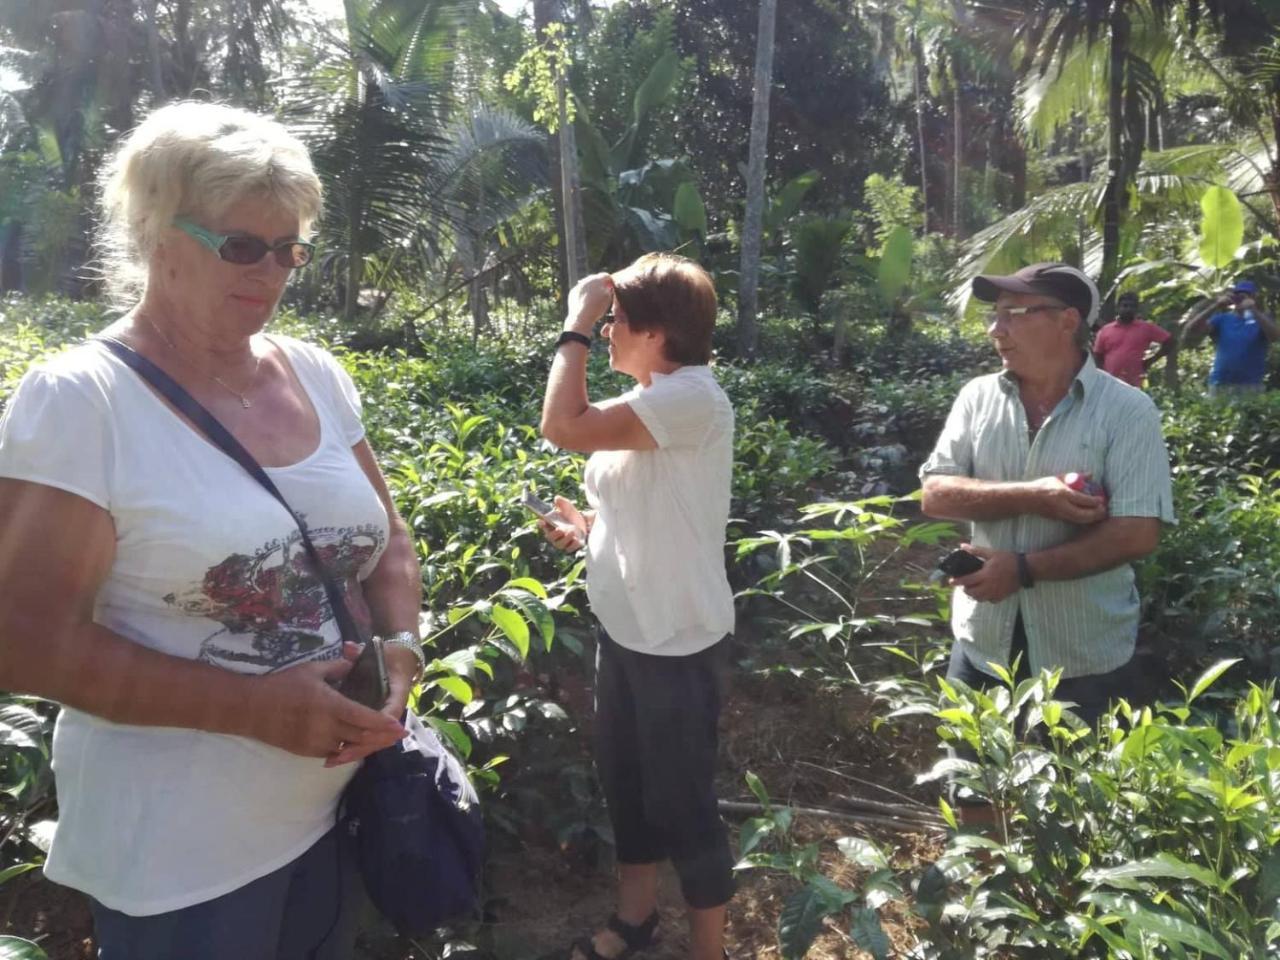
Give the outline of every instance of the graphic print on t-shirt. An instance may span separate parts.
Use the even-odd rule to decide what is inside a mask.
[[[326,593],[302,545],[300,532],[295,531],[286,538],[267,541],[252,555],[234,553],[207,570],[200,585],[164,597],[165,602],[190,616],[205,617],[223,626],[202,641],[198,660],[241,671],[248,665],[270,672],[300,661],[333,659],[340,656],[340,645],[323,631],[325,623],[334,619]],[[376,525],[307,528],[328,574],[342,585],[381,549],[384,533]]]

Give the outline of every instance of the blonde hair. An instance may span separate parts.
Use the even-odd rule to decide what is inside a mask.
[[[146,285],[149,261],[176,215],[197,219],[217,217],[241,200],[259,195],[296,215],[304,238],[322,209],[322,188],[305,146],[276,120],[226,105],[182,100],[155,110],[123,140],[102,177],[102,217],[97,240],[109,296],[121,307],[139,298]]]

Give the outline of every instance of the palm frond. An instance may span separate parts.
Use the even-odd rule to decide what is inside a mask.
[[[1105,189],[1105,182],[1100,179],[1061,186],[1044,192],[1030,201],[1027,205],[981,231],[964,244],[960,259],[952,273],[953,287],[947,296],[947,301],[961,313],[969,306],[971,279],[980,274],[1010,272],[1036,259],[1056,255],[1066,236],[1084,237],[1083,252],[1087,255],[1092,237],[1097,234],[1094,223]]]

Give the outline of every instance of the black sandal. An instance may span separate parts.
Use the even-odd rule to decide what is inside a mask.
[[[584,960],[622,960],[656,943],[655,934],[660,918],[656,909],[642,923],[635,925],[629,924],[621,920],[616,913],[611,915],[605,926],[620,938],[625,945],[622,951],[612,957],[605,957],[595,949],[593,941],[594,934],[574,940],[567,955],[572,958],[575,950],[579,952]]]

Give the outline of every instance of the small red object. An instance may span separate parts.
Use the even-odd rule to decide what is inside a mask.
[[[1069,472],[1062,476],[1062,480],[1071,489],[1104,499],[1108,497],[1104,487],[1090,479],[1087,475],[1076,472]]]

